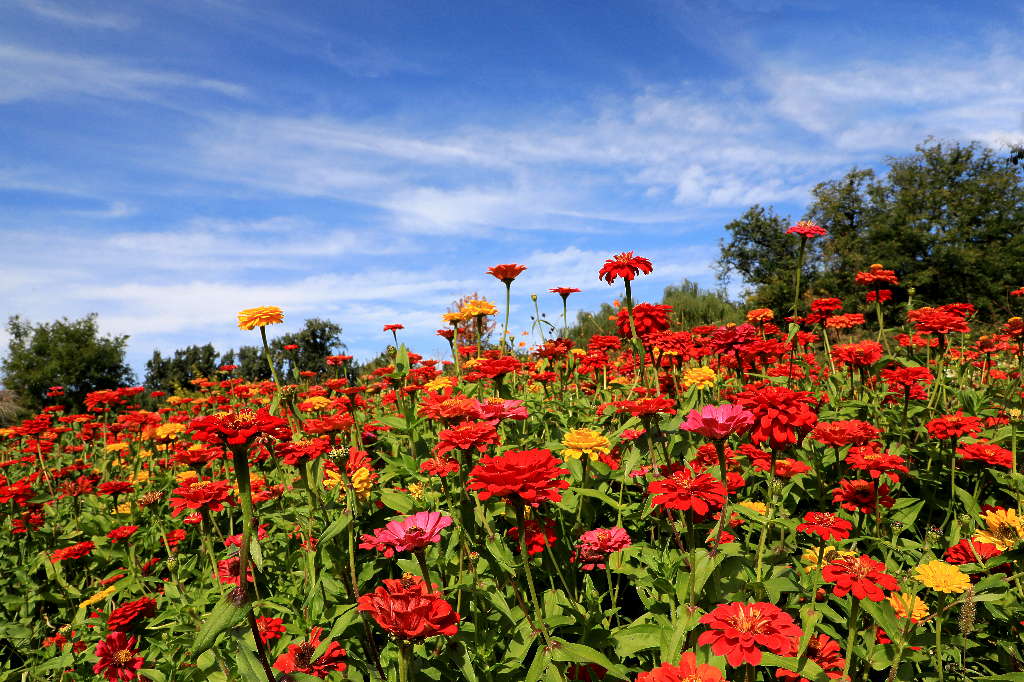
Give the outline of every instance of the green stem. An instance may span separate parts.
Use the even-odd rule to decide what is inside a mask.
[[[520,556],[527,581],[529,592],[536,614],[535,619],[539,626],[540,631],[547,645],[551,645],[550,635],[545,620],[543,606],[538,597],[533,577],[527,548],[526,535],[525,512],[523,504],[519,502],[514,503],[518,527],[520,528],[519,539],[519,546]]]
[[[860,603],[859,599],[853,598],[847,624],[848,632],[845,651],[845,660],[844,667],[841,679],[848,679],[848,675],[853,659],[853,648],[858,631],[856,627],[860,612]]]
[[[797,266],[795,271],[794,294],[794,301],[792,309],[794,317],[798,315],[799,308],[800,292],[801,274],[807,240],[807,236],[801,236]]]
[[[511,284],[510,280],[505,282],[506,288],[505,317],[503,330],[500,347],[503,355],[507,346],[507,342],[510,308],[510,290]]]
[[[266,333],[264,326],[259,326],[262,343],[264,350],[264,354],[276,386],[280,391],[281,383],[276,368],[272,360]]]

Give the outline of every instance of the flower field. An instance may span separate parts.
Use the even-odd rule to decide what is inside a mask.
[[[1017,460],[1021,423],[1024,320],[1017,317],[984,327],[969,302],[937,302],[927,308],[897,296],[898,274],[877,265],[851,276],[865,288],[863,301],[803,297],[795,277],[793,311],[751,310],[744,324],[676,329],[669,306],[633,302],[632,284],[655,264],[626,252],[608,260],[596,274],[622,296],[615,335],[544,339],[527,352],[507,344],[509,306],[522,265],[490,268],[506,288],[505,306],[473,300],[443,318],[452,358],[428,361],[400,343],[401,324],[384,328],[394,337],[390,364],[355,379],[346,356],[330,356],[325,372],[275,376],[273,381],[246,384],[228,365],[177,396],[126,388],[90,393],[84,414],[62,408],[60,386],[51,391],[52,407],[0,433],[0,544],[0,672],[5,680],[347,680],[514,682],[542,680],[623,680],[649,682],[888,680],[1024,680],[1024,519],[1018,515],[1024,487]],[[268,355],[267,330],[287,312],[268,306],[239,312],[240,334],[259,335]],[[802,245],[825,231],[803,222],[790,229]],[[577,289],[558,286],[549,294],[561,307]],[[487,324],[500,330],[497,344],[481,338]]]

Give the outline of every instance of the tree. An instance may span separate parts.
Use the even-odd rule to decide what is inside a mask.
[[[285,334],[273,340],[269,345],[283,381],[287,375],[293,377],[297,372],[304,371],[323,372],[326,368],[326,356],[340,354],[346,347],[341,341],[342,328],[334,322],[317,318],[305,319],[303,328],[299,332]],[[284,346],[296,345],[299,348],[285,351]]]
[[[49,388],[58,385],[64,388],[64,402],[80,412],[84,407],[84,398],[89,392],[126,386],[134,381],[133,372],[124,360],[128,336],[100,336],[95,313],[81,319],[71,320],[64,318],[54,322],[34,325],[18,316],[11,317],[8,322],[9,344],[8,352],[1,365],[4,387],[15,392],[21,405],[35,411],[44,406]]]
[[[894,293],[899,301],[908,287],[916,288],[915,301],[925,305],[959,301],[975,303],[982,319],[992,320],[1009,312],[1008,292],[1024,283],[1024,167],[1018,166],[1012,152],[1002,155],[976,142],[965,144],[927,140],[906,157],[888,157],[888,170],[880,176],[870,169],[852,169],[842,178],[819,183],[805,217],[829,230],[829,237],[811,240],[803,276],[809,296],[837,296],[852,304],[863,291],[853,283],[854,274],[875,262],[895,271],[904,285]],[[784,310],[793,272],[797,239],[784,234],[786,224],[769,210],[755,207],[725,227],[732,234],[728,243],[723,242],[719,266],[720,276],[738,273],[751,290],[751,302]]]
[[[152,357],[146,364],[145,385],[152,390],[159,390],[167,392],[175,392],[189,387],[192,380],[202,377],[210,378],[220,365],[217,352],[212,344],[208,343],[202,346],[192,345],[175,350],[173,356],[164,358],[159,351],[155,350]]]

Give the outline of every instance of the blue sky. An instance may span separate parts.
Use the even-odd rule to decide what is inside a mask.
[[[652,259],[656,271],[636,283],[638,300],[657,300],[663,287],[686,277],[710,286],[722,225],[756,202],[798,218],[814,183],[913,149],[929,135],[1001,146],[1024,139],[1024,13],[1017,3],[708,1],[388,2],[194,0],[121,2],[10,0],[0,5],[0,237],[5,257],[0,286],[0,318],[19,313],[37,322],[98,312],[103,331],[131,335],[129,359],[138,370],[153,351],[212,341],[222,350],[258,339],[233,326],[239,308],[279,304],[286,312],[285,332],[316,315],[340,322],[351,353],[369,359],[388,341],[383,324],[404,323],[404,339],[421,354],[440,355],[447,346],[433,335],[449,302],[474,291],[503,304],[503,285],[483,273],[489,265],[516,261],[530,267],[514,285],[513,328],[529,327],[529,293],[538,293],[550,318],[561,311],[553,286],[581,287],[570,303],[589,310],[619,293],[596,279],[604,258],[627,249]]]

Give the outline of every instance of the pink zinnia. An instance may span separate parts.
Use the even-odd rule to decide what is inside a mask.
[[[582,570],[604,569],[606,564],[602,561],[610,554],[630,546],[631,539],[625,529],[618,527],[596,529],[584,532],[579,541],[576,555],[572,560],[579,563]]]
[[[374,530],[373,535],[364,534],[361,538],[360,549],[376,549],[389,558],[397,552],[413,551],[441,541],[440,531],[452,524],[452,518],[438,512],[419,512],[404,519],[391,521],[383,528]]]
[[[679,428],[683,430],[694,432],[710,440],[723,440],[733,433],[742,433],[746,431],[753,425],[754,419],[753,413],[736,404],[726,404],[717,406],[708,405],[698,410],[692,410]]]

